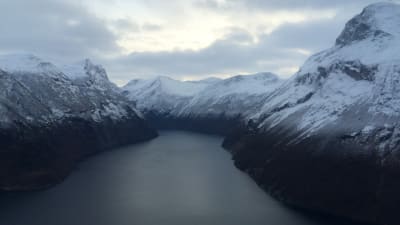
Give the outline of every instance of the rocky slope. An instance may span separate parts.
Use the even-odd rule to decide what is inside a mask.
[[[156,136],[156,132],[149,127],[127,98],[121,95],[117,87],[108,80],[105,70],[87,60],[71,66],[59,67],[31,55],[6,55],[0,57],[0,190],[9,190],[13,191],[39,189],[47,187],[61,181],[70,171],[77,161],[88,155],[124,144],[132,143],[149,139]]]
[[[227,79],[222,80],[213,78],[199,81],[190,81],[184,82],[165,77],[160,77],[149,80],[134,80],[124,87],[125,93],[132,101],[136,102],[136,106],[144,113],[145,117],[157,127],[163,128],[186,129],[211,133],[226,134],[235,127],[237,127],[246,116],[255,111],[261,106],[266,96],[278,87],[283,82],[276,75],[269,73],[261,73],[250,75],[240,75]]]
[[[393,3],[378,3],[369,6],[348,22],[333,47],[310,57],[297,73],[289,80],[282,82],[269,75],[241,76],[204,85],[188,96],[176,98],[160,92],[161,88],[151,90],[150,95],[169,96],[162,104],[147,102],[143,99],[130,97],[140,105],[151,103],[152,107],[144,107],[147,116],[159,123],[173,125],[179,124],[197,130],[226,134],[233,130],[224,141],[224,146],[232,152],[236,166],[250,174],[259,185],[276,197],[289,204],[299,207],[370,223],[395,225],[400,223],[400,218],[397,214],[400,198],[400,93],[400,6]]]
[[[263,187],[275,196],[292,205],[377,224],[400,224],[400,218],[397,213],[400,200],[400,114],[400,97],[399,93],[400,73],[400,5],[388,3],[377,3],[369,6],[347,23],[345,29],[337,39],[335,46],[311,57],[303,66],[297,74],[265,99],[265,105],[257,112],[247,117],[248,126],[225,139],[225,146],[231,150],[237,166],[248,173]]]

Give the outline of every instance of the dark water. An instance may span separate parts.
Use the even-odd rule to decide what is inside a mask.
[[[307,225],[344,224],[316,219],[286,208],[260,190],[252,180],[234,167],[229,154],[220,147],[222,139],[218,137],[184,132],[163,132],[160,137],[150,142],[102,154],[80,164],[78,169],[63,183],[47,191],[33,193],[0,195],[0,225]]]

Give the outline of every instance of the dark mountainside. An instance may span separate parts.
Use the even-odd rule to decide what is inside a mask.
[[[292,205],[346,217],[359,221],[377,224],[399,224],[400,218],[397,213],[400,200],[400,139],[398,121],[400,115],[398,111],[398,84],[400,77],[398,54],[392,54],[398,47],[400,6],[392,4],[376,4],[368,7],[359,15],[351,20],[337,40],[336,46],[309,59],[293,80],[281,88],[279,95],[271,96],[268,100],[269,104],[258,119],[257,128],[253,131],[246,129],[226,139],[224,144],[232,153],[237,167],[247,172],[266,190],[274,196]],[[299,100],[281,100],[286,93],[295,93]],[[357,53],[362,48],[362,53]]]
[[[175,102],[179,108],[178,112],[161,107],[159,112],[152,106],[147,108],[150,120],[169,128],[184,128],[193,130],[224,134],[228,134],[223,144],[232,154],[236,166],[247,173],[265,190],[289,205],[373,224],[400,224],[400,218],[397,213],[400,200],[400,127],[398,123],[400,116],[400,98],[398,85],[400,81],[400,22],[400,5],[387,3],[377,3],[369,6],[347,23],[335,46],[311,57],[294,77],[268,93],[249,99],[262,99],[262,101],[252,101],[236,115],[240,122],[226,123],[227,117],[221,119],[214,114],[202,113],[201,108],[195,106],[198,101],[187,100],[183,103]],[[230,101],[242,104],[242,99],[235,99],[235,95]],[[140,99],[133,99],[138,103]]]
[[[85,157],[98,152],[114,148],[118,146],[147,140],[156,137],[157,133],[140,117],[136,110],[130,106],[130,102],[120,94],[116,87],[109,81],[104,70],[87,60],[80,64],[73,67],[77,70],[67,70],[75,74],[82,74],[78,77],[70,77],[62,70],[33,56],[17,55],[19,56],[6,56],[1,61],[1,67],[8,71],[0,71],[0,113],[1,117],[0,126],[0,190],[7,191],[20,191],[41,189],[49,187],[62,181],[71,171],[76,163]],[[20,68],[11,68],[15,65],[25,65]],[[11,60],[13,65],[7,65]]]
[[[148,121],[154,126],[160,129],[182,129],[210,133],[215,134],[226,135],[236,128],[241,125],[247,115],[259,110],[259,107],[264,103],[267,96],[282,84],[283,80],[279,79],[277,75],[270,73],[259,73],[250,75],[237,75],[224,80],[212,78],[199,81],[184,82],[165,77],[158,77],[154,79],[146,80],[133,80],[124,87],[124,94],[136,104],[135,106],[143,113]]]
[[[149,121],[160,128],[184,129],[226,135],[223,145],[231,152],[236,166],[247,173],[265,190],[289,205],[368,223],[386,225],[396,225],[400,223],[400,218],[397,214],[400,198],[400,126],[398,122],[400,117],[400,5],[388,3],[377,3],[369,6],[347,23],[345,28],[333,47],[310,57],[295,76],[286,81],[279,80],[275,75],[266,73],[249,76],[238,76],[224,80],[215,79],[195,82],[181,82],[162,77],[149,81],[134,80],[122,91],[109,82],[105,70],[87,60],[81,64],[61,69],[31,56],[17,57],[17,65],[25,65],[22,69],[2,64],[0,75],[0,167],[0,190],[28,190],[44,188],[61,181],[71,170],[77,161],[88,155],[124,144],[147,140],[158,135],[142,118],[136,108],[142,111]]]

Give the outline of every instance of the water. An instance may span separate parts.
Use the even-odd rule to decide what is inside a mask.
[[[98,155],[80,164],[78,169],[63,183],[47,191],[31,193],[0,195],[0,225],[315,225],[335,225],[340,223],[313,218],[287,208],[277,202],[266,194],[245,174],[235,168],[228,153],[220,147],[223,138],[186,132],[162,132],[160,137],[147,143],[132,146]]]

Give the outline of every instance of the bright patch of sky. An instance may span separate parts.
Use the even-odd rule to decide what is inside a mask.
[[[335,1],[317,0],[267,0],[134,0],[16,0],[0,2],[3,12],[0,16],[0,26],[5,28],[0,39],[0,53],[28,52],[52,61],[68,62],[88,58],[105,66],[111,79],[119,84],[123,84],[134,78],[144,78],[159,75],[165,75],[180,79],[199,79],[211,76],[228,77],[237,74],[264,72],[272,72],[284,77],[292,76],[309,56],[334,44],[335,39],[343,28],[346,21],[362,10],[367,5],[377,1],[371,0],[339,0]]]

